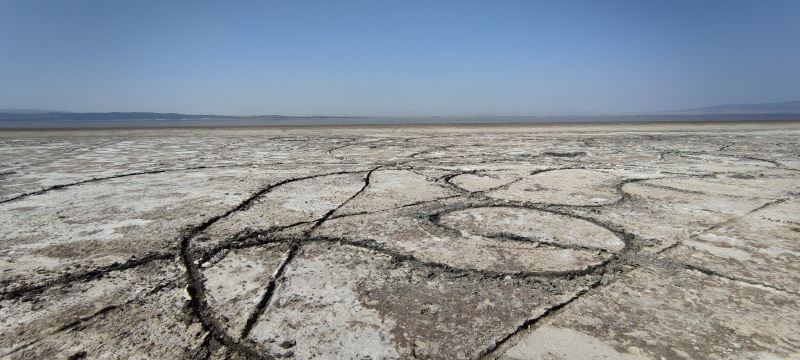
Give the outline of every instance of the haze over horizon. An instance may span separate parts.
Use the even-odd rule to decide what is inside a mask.
[[[224,3],[178,1],[174,2],[34,1],[11,0],[0,2],[0,108],[42,108],[75,112],[136,111],[245,115],[269,114],[292,115],[416,116],[617,113],[689,109],[726,104],[782,102],[800,100],[800,1],[691,1],[527,2],[421,2],[354,1],[343,4],[319,1],[275,2],[239,1]]]
[[[480,117],[486,118],[495,117],[555,117],[564,116],[568,117],[581,116],[591,117],[624,116],[690,115],[695,114],[717,115],[776,114],[783,114],[789,116],[800,113],[800,100],[775,103],[741,104],[727,104],[688,109],[681,109],[632,113],[595,113],[573,114],[533,114],[505,116],[501,115],[429,115],[397,116],[402,117]],[[165,113],[142,111],[125,112],[121,111],[95,112],[91,111],[83,112],[72,112],[49,109],[34,109],[0,108],[0,114],[12,115],[13,119],[24,119],[26,115],[31,115],[30,119],[42,119],[41,115],[53,114],[57,120],[60,114],[75,115],[86,114],[91,116],[106,114],[132,115],[137,114],[201,116],[228,117],[248,117],[252,116],[283,117],[352,117],[354,116],[331,114],[294,115],[272,114],[251,114],[247,115],[231,114],[201,114]],[[392,117],[392,115],[364,115],[358,117]],[[13,117],[18,114],[23,117]],[[0,122],[5,118],[0,117]]]

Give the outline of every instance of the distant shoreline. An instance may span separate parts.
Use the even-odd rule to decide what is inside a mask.
[[[53,124],[35,124],[41,126],[10,126],[6,123],[0,122],[0,132],[27,131],[119,130],[176,129],[223,129],[272,128],[276,129],[287,128],[361,128],[452,127],[476,128],[495,127],[544,127],[567,126],[664,125],[676,124],[687,126],[697,125],[754,124],[783,124],[800,123],[800,114],[793,118],[779,119],[744,118],[736,119],[707,119],[627,120],[593,120],[585,119],[574,121],[563,120],[559,121],[548,121],[484,122],[480,121],[470,122],[397,122],[367,123],[319,123],[307,124],[294,122],[290,123],[254,123],[246,122],[240,123],[224,121],[203,122],[195,120],[173,121],[98,121],[93,123],[66,121],[53,126]],[[21,121],[12,125],[23,125]]]
[[[752,112],[741,111],[708,113],[686,112],[666,112],[580,115],[481,116],[298,116],[266,115],[244,116],[142,112],[111,112],[81,113],[59,112],[24,113],[0,112],[0,129],[78,129],[101,128],[105,129],[128,128],[241,127],[324,126],[370,126],[435,125],[484,124],[490,125],[511,124],[555,124],[578,123],[636,123],[712,121],[716,122],[765,121],[791,121],[800,120],[800,112],[794,111],[770,112]]]

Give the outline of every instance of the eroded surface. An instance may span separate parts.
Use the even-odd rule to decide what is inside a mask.
[[[601,358],[788,358],[800,356],[800,199],[800,125],[795,123],[739,124],[468,127],[208,129],[0,133],[0,356],[7,358],[373,359],[412,358],[596,359]]]

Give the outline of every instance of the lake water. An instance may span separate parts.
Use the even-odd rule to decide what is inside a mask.
[[[523,124],[580,122],[584,123],[597,122],[681,121],[741,121],[764,120],[799,120],[798,114],[700,114],[696,115],[678,114],[658,114],[656,115],[614,115],[592,116],[535,116],[425,117],[345,117],[259,118],[160,120],[115,119],[111,120],[94,119],[90,120],[8,120],[0,121],[0,128],[5,129],[34,128],[131,128],[154,127],[208,127],[241,126],[308,126],[331,125],[335,126],[356,125],[404,125],[427,124]]]

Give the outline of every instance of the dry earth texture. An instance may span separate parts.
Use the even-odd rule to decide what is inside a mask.
[[[447,358],[553,359],[792,358],[800,353],[800,123],[741,124],[684,124],[427,127],[96,130],[0,132],[0,356],[11,359],[52,358],[329,359]]]

